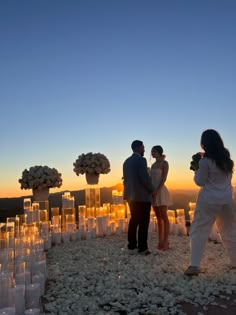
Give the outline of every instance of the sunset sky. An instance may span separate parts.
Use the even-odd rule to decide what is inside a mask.
[[[28,1],[10,0],[0,2],[0,97],[1,109],[0,142],[1,151],[0,164],[0,197],[14,197],[31,194],[30,190],[21,190],[18,181],[23,170],[35,165],[47,165],[55,168],[62,173],[63,183],[61,188],[51,189],[50,192],[82,189],[86,187],[85,175],[77,176],[73,170],[73,163],[81,153],[100,152],[109,158],[112,170],[109,174],[100,176],[100,186],[110,186],[121,182],[123,161],[131,154],[131,142],[136,139],[143,140],[145,147],[145,155],[149,166],[155,161],[149,157],[153,144],[163,146],[170,168],[167,184],[169,188],[197,188],[193,182],[193,172],[189,170],[190,157],[200,150],[200,137],[203,130],[210,128],[218,130],[233,158],[236,162],[236,39],[236,1],[232,0],[161,0],[42,0]],[[232,183],[236,185],[235,177]]]

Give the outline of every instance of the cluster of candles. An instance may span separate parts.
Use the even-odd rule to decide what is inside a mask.
[[[47,275],[46,262],[46,256],[44,246],[44,240],[40,231],[40,223],[25,223],[26,215],[20,215],[13,218],[7,218],[7,221],[5,225],[1,226],[0,233],[0,315],[26,315],[31,314],[36,315],[40,314],[41,304],[41,297],[44,293],[45,289],[45,283]]]
[[[186,213],[185,209],[168,210],[167,213],[168,213],[168,217],[170,224],[170,234],[177,235],[189,235],[189,230],[194,217],[194,215],[196,204],[195,202],[189,202],[189,209]],[[216,242],[221,242],[220,234],[219,233],[217,229],[216,224],[214,224],[212,228],[208,239]]]
[[[123,202],[123,196],[122,199],[122,203],[104,203],[100,207],[100,191],[97,187],[96,189],[86,189],[86,205],[78,205],[77,212],[74,203],[74,197],[70,195],[70,192],[65,192],[62,198],[62,206],[61,213],[59,207],[51,208],[51,228],[52,244],[58,244],[62,242],[72,241],[107,236],[114,234],[119,234],[127,231],[127,227],[130,214],[128,205]]]
[[[116,191],[112,191],[112,204],[106,202],[100,207],[100,189],[97,188],[93,189],[90,188],[85,190],[85,205],[79,205],[76,212],[74,197],[69,192],[65,192],[62,197],[62,208],[56,207],[49,208],[49,201],[38,201],[32,203],[30,198],[24,198],[24,214],[11,218],[7,218],[6,224],[0,225],[0,315],[6,314],[17,315],[40,314],[41,302],[41,297],[44,293],[47,274],[45,250],[49,250],[51,246],[66,242],[107,236],[127,232],[130,215],[128,204],[124,202],[122,193]],[[184,209],[177,209],[175,210],[168,210],[168,216],[170,223],[170,233],[177,235],[187,235],[187,228]],[[149,236],[151,237],[153,232],[157,232],[157,220],[153,211],[151,213],[149,228]],[[195,207],[195,203],[189,203],[189,219],[192,220]]]
[[[175,235],[180,235],[178,236],[184,235],[188,235],[189,233],[189,227],[191,223],[192,218],[190,216],[190,212],[193,211],[194,211],[195,203],[189,203],[189,209],[188,214],[187,216],[185,209],[168,210],[167,213],[170,225],[170,234]],[[187,220],[186,218],[188,215],[188,218]]]

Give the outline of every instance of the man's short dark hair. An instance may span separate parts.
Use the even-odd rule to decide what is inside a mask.
[[[132,150],[134,151],[138,148],[142,146],[143,146],[143,142],[139,140],[134,140],[131,145]]]

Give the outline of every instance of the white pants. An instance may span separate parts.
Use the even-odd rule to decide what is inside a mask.
[[[199,201],[196,205],[196,208],[194,214],[194,218],[192,222],[190,230],[191,244],[191,266],[199,266],[202,258],[206,243],[210,234],[212,227],[215,221],[221,237],[223,245],[228,255],[232,266],[236,268],[236,210],[233,204],[220,205],[204,203]]]

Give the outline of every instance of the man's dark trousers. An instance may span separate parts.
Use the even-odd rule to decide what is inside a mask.
[[[128,249],[134,249],[138,247],[140,252],[144,251],[148,249],[147,238],[148,240],[148,231],[150,219],[151,203],[152,202],[146,202],[130,201],[129,204],[130,211],[131,217],[129,222],[128,231]],[[138,229],[138,241],[137,239],[137,228]]]

